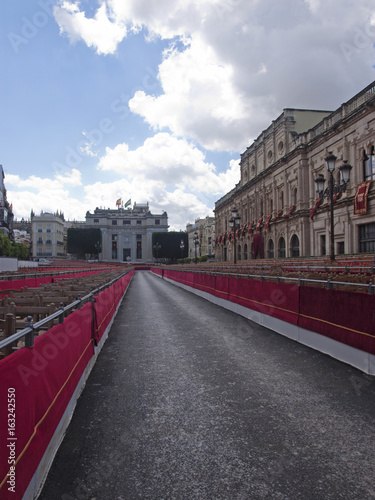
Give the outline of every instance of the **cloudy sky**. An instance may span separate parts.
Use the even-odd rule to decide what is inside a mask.
[[[8,200],[12,202],[16,219],[28,218],[31,211],[63,211],[67,220],[84,220],[86,212],[101,206],[115,208],[117,198],[140,203],[149,201],[152,213],[168,212],[171,229],[185,229],[186,223],[213,213],[215,202],[239,182],[239,154],[287,107],[334,110],[375,80],[375,4],[372,0],[209,0],[2,0],[0,8],[0,161],[4,169]]]

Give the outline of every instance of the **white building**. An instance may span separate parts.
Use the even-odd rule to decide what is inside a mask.
[[[102,235],[102,249],[99,258],[104,261],[133,262],[148,263],[153,262],[152,241],[152,234],[156,232],[168,232],[168,216],[166,212],[159,214],[152,214],[149,209],[149,204],[140,204],[134,203],[133,208],[125,208],[112,209],[96,208],[93,213],[86,212],[86,227],[95,227],[100,228]]]
[[[64,222],[61,218],[50,213],[45,212],[38,216],[33,216],[31,220],[32,240],[32,256],[35,258],[66,258],[66,254],[64,242]]]

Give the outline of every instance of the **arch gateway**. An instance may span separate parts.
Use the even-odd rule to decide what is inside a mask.
[[[329,177],[324,160],[331,151],[337,157],[334,180],[338,185],[341,181],[339,167],[345,162],[353,166],[346,191],[334,198],[334,254],[369,253],[375,252],[375,159],[375,81],[359,93],[335,111],[320,111],[285,108],[280,116],[240,155],[241,179],[234,189],[215,202],[215,223],[216,227],[215,250],[216,261],[233,260],[233,247],[229,222],[234,206],[238,211],[240,222],[236,243],[242,247],[241,258],[253,259],[254,236],[258,247],[261,242],[265,257],[321,256],[330,254],[330,205],[328,199],[319,200],[314,181],[320,173],[325,177],[327,188]]]

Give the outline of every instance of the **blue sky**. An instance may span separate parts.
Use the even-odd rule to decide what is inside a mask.
[[[148,201],[153,213],[168,212],[171,229],[185,229],[186,223],[213,213],[215,201],[239,182],[239,154],[287,107],[334,110],[374,80],[375,8],[370,0],[281,0],[103,0],[99,1],[33,0],[3,0],[0,9],[0,65],[0,161],[5,171],[5,185],[17,219],[28,218],[31,211],[63,211],[68,220],[84,220],[85,213],[99,206],[115,208],[117,198],[139,203]]]

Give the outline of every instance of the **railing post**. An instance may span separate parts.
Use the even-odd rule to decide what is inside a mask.
[[[32,316],[28,316],[27,318],[26,327],[29,328],[30,328],[30,332],[25,336],[25,347],[30,348],[34,346],[34,336],[35,332],[34,327],[32,321]]]
[[[78,299],[79,301],[78,309],[80,310],[82,306],[82,299],[80,293],[77,297],[77,301]]]
[[[10,313],[7,313],[5,317],[5,338],[9,337],[15,333],[15,318],[14,314]],[[12,344],[7,345],[3,350],[5,356],[6,356],[12,353]]]
[[[372,280],[371,278],[368,286],[368,293],[370,294],[374,294],[374,286]]]
[[[64,321],[64,306],[62,302],[60,302],[60,306],[59,308],[61,312],[59,316],[59,324],[62,324]]]
[[[327,280],[327,288],[328,290],[332,288],[331,280],[329,277]]]

